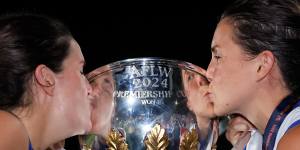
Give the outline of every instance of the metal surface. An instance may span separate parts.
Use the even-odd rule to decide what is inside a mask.
[[[134,59],[129,59],[116,62],[101,67],[91,72],[87,76],[93,87],[99,88],[98,98],[95,100],[103,102],[102,108],[99,113],[106,113],[102,110],[112,107],[112,113],[107,113],[107,117],[112,118],[108,124],[110,130],[101,134],[106,140],[106,142],[99,143],[110,149],[116,149],[119,145],[120,149],[139,150],[146,149],[153,150],[159,150],[170,149],[168,150],[185,149],[191,143],[194,150],[199,147],[198,129],[195,116],[190,110],[187,105],[187,100],[186,91],[187,85],[183,84],[191,81],[184,82],[184,80],[194,80],[194,76],[201,77],[202,81],[207,79],[196,70],[196,66],[190,63],[182,61],[157,58],[136,58]],[[109,130],[107,128],[98,130]]]

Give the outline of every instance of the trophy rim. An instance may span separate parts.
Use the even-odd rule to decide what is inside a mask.
[[[99,76],[108,72],[112,72],[110,71],[121,69],[126,66],[135,65],[164,65],[169,67],[173,67],[187,70],[191,71],[204,77],[206,76],[202,74],[202,73],[196,70],[197,66],[196,65],[189,62],[176,59],[165,58],[161,57],[135,57],[137,58],[132,58],[115,61],[99,67],[95,69],[86,75],[88,81],[90,81],[90,82],[94,80]]]

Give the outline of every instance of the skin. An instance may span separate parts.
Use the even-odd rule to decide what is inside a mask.
[[[211,82],[209,88],[210,96],[213,100],[214,104],[214,109],[217,115],[226,115],[230,112],[241,111],[239,109],[246,100],[241,100],[240,96],[241,97],[250,97],[246,94],[251,93],[249,90],[253,91],[252,87],[255,80],[251,75],[255,70],[251,68],[254,63],[253,61],[248,61],[248,59],[242,51],[239,45],[236,44],[233,40],[233,35],[231,26],[222,21],[221,21],[218,26],[215,32],[212,43],[212,58],[207,70],[207,77]]]
[[[278,150],[287,150],[285,149],[294,150],[298,150],[299,148],[300,131],[300,126],[296,126],[298,127],[295,127],[291,129],[286,133],[285,134],[280,141],[277,147]]]
[[[252,124],[243,117],[241,116],[236,116],[232,118],[231,118],[228,124],[226,132],[226,136],[227,140],[231,142],[231,144],[235,146],[235,148],[238,148],[243,149],[244,147],[247,143],[250,138],[251,130],[255,129]]]
[[[245,53],[244,49],[240,45],[235,42],[236,38],[233,31],[234,28],[232,22],[230,22],[229,18],[224,18],[219,23],[214,34],[212,45],[212,58],[207,70],[207,74],[206,75],[210,81],[209,90],[209,94],[214,104],[214,110],[217,115],[221,116],[236,113],[246,117],[262,134],[264,133],[267,123],[273,111],[283,98],[290,94],[291,92],[285,83],[275,58],[272,52],[268,50],[264,50],[259,54],[257,56],[253,57]],[[290,140],[290,133],[283,136],[282,142],[286,138]],[[281,141],[279,147],[281,146]]]
[[[69,56],[63,64],[64,71],[57,75],[57,82],[61,85],[58,91],[63,91],[57,93],[61,94],[59,96],[61,104],[62,110],[66,115],[65,117],[73,124],[74,124],[74,128],[78,128],[78,133],[84,133],[90,130],[91,128],[90,115],[91,117],[91,100],[88,94],[92,92],[91,87],[86,78],[83,72],[83,68],[85,63],[84,57],[79,46],[77,42],[73,40],[71,43],[71,52]],[[73,54],[72,52],[73,49]]]
[[[25,128],[23,124],[14,116],[4,111],[0,111],[0,119],[1,117],[0,126],[1,126],[0,131],[2,135],[1,137],[0,135],[0,149],[18,150],[23,149],[28,149],[28,145],[29,141],[27,133]],[[13,136],[10,135],[15,135]]]
[[[60,141],[52,145],[45,150],[62,150],[63,149],[65,144],[65,140],[61,140],[63,141]]]
[[[188,107],[196,116],[198,128],[200,129],[200,135],[202,139],[206,138],[208,133],[207,132],[210,127],[211,119],[216,116],[215,115],[213,111],[213,105],[210,100],[207,94],[208,86],[208,82],[206,78],[202,75],[199,75],[201,74],[205,74],[205,70],[199,67],[195,66],[194,66],[195,71],[199,72],[200,74],[195,74],[197,73],[187,70],[183,70],[182,74],[183,78],[183,83],[185,91],[186,97],[187,95],[187,103]]]
[[[194,72],[188,70],[184,70],[183,73],[183,83],[185,90],[186,95],[188,100],[187,104],[189,109],[194,112],[197,116],[207,118],[212,118],[215,116],[213,110],[213,106],[210,100],[207,96],[208,84],[209,84],[207,80],[204,76],[197,74]],[[195,70],[199,72],[205,72],[202,68],[198,67]]]
[[[92,106],[93,106],[91,119],[92,121],[92,128],[90,132],[101,136],[105,138],[108,134],[111,128],[111,120],[113,116],[114,110],[115,105],[113,95],[114,88],[114,84],[113,77],[111,72],[107,72],[105,73],[100,75],[95,78],[91,81],[93,100]],[[86,76],[89,80],[92,76],[97,75],[105,70],[109,70],[109,68],[107,67],[102,67],[93,71]]]
[[[71,40],[70,47],[70,52],[66,59],[63,61],[63,72],[55,73],[45,65],[41,64],[36,68],[31,81],[28,83],[32,91],[25,94],[25,98],[32,98],[32,102],[31,106],[14,110],[13,113],[19,117],[23,123],[27,131],[34,149],[36,150],[45,149],[50,145],[56,142],[77,134],[83,134],[91,129],[91,95],[90,97],[91,88],[82,71],[84,64],[84,58],[79,46],[75,40]]]

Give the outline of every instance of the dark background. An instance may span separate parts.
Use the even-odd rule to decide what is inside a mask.
[[[221,14],[223,10],[232,0],[216,0],[178,3],[172,2],[156,2],[151,1],[135,2],[122,2],[106,3],[99,1],[90,1],[86,0],[77,2],[55,1],[42,1],[36,2],[20,1],[5,5],[1,5],[0,10],[1,14],[8,12],[21,11],[45,14],[58,19],[62,21],[70,28],[73,35],[81,47],[87,63],[85,70],[86,73],[100,66],[116,61],[129,58],[144,57],[162,57],[187,61],[206,68],[210,60],[210,45],[214,30]]]

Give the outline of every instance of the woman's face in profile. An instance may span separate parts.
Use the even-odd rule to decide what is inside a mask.
[[[187,98],[187,104],[189,109],[193,112],[194,112],[197,117],[201,117],[210,118],[214,117],[213,108],[213,106],[208,96],[207,95],[207,91],[209,82],[207,80],[204,76],[195,72],[188,70],[183,70],[182,74],[183,78],[183,83],[185,91],[185,94]]]
[[[61,73],[56,74],[55,88],[57,95],[57,106],[55,106],[59,112],[59,115],[63,117],[61,122],[68,125],[70,130],[74,130],[75,129],[81,134],[91,129],[91,124],[90,118],[91,112],[91,100],[89,95],[91,91],[91,88],[86,78],[83,73],[84,62],[84,58],[82,54],[81,50],[79,46],[75,40],[70,40],[69,54],[66,58],[63,63],[63,69]]]
[[[115,106],[113,94],[114,88],[114,82],[113,77],[111,72],[107,72],[98,76],[92,81],[91,80],[91,84],[93,91],[93,97],[92,107],[93,105],[91,121],[92,119],[92,126],[93,126],[91,131],[92,133],[106,137],[111,128],[111,121],[113,116],[114,110],[114,104]]]
[[[255,74],[257,70],[255,64],[244,51],[241,46],[237,44],[236,39],[237,38],[234,33],[232,22],[227,18],[223,18],[219,23],[215,31],[211,46],[212,54],[211,60],[209,65],[207,71],[206,75],[210,81],[209,88],[209,94],[214,104],[214,110],[217,115],[221,116],[233,113],[239,113],[247,107],[247,98],[251,98],[251,93],[253,94],[256,87],[255,84],[256,83]]]

